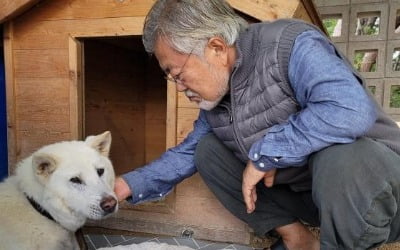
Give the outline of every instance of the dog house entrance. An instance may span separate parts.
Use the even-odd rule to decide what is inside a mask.
[[[111,131],[112,137],[112,144],[110,156],[117,175],[125,173],[141,166],[155,159],[166,150],[167,88],[166,82],[155,58],[150,56],[145,52],[140,36],[124,37],[90,38],[81,40],[83,55],[83,82],[82,105],[83,137],[100,133],[107,130]]]
[[[166,113],[167,87],[161,71],[155,58],[150,56],[145,52],[140,36],[130,36],[128,37],[98,38],[92,38],[83,40],[84,68],[84,108],[83,115],[84,127],[83,132],[85,136],[100,133],[106,130],[112,131],[112,146],[110,156],[117,175],[122,174],[145,164],[156,158],[166,150]]]

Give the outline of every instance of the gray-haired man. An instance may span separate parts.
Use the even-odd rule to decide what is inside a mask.
[[[199,105],[201,111],[193,130],[181,144],[168,150],[158,160],[118,178],[115,189],[120,199],[128,198],[134,204],[151,200],[166,194],[178,183],[198,171],[209,187],[229,211],[247,223],[259,234],[278,233],[283,239],[282,249],[368,249],[386,242],[398,241],[400,234],[400,214],[397,210],[400,197],[400,132],[396,125],[378,106],[364,89],[362,80],[326,37],[313,26],[297,20],[286,20],[248,25],[223,0],[158,0],[146,18],[143,38],[145,49],[156,56],[169,81],[176,83],[177,90],[185,93],[188,98]],[[302,223],[321,226],[321,241],[316,240]]]

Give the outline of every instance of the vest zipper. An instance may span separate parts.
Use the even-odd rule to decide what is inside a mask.
[[[231,108],[229,107],[230,106],[224,103],[222,103],[218,105],[226,109],[228,113],[229,117],[229,119],[230,125],[233,121],[233,117],[232,115]]]
[[[231,105],[230,110],[228,109],[230,116],[230,122],[232,125],[232,129],[234,134],[234,138],[237,144],[239,149],[243,155],[247,157],[247,153],[244,146],[243,146],[239,137],[238,136],[239,133],[238,133],[234,120],[235,120],[234,113],[234,98],[232,84],[230,87],[230,95],[231,95],[230,99],[230,103]],[[232,82],[232,79],[236,72],[237,68],[236,67],[230,77],[230,82]]]

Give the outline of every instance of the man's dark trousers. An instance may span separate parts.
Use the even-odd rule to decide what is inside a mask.
[[[265,235],[277,227],[289,224],[299,220],[314,226],[320,225],[321,249],[369,249],[386,242],[392,242],[400,240],[400,209],[397,209],[400,199],[400,157],[386,146],[369,138],[361,138],[350,144],[337,144],[324,149],[310,156],[308,165],[312,178],[312,185],[308,191],[294,192],[288,185],[282,184],[267,188],[261,181],[257,186],[257,196],[256,209],[252,214],[247,214],[242,194],[242,174],[246,165],[236,157],[212,134],[207,134],[198,144],[195,155],[195,164],[201,176],[208,186],[225,207],[233,214],[248,224],[260,235]]]

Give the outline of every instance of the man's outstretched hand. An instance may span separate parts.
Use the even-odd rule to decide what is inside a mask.
[[[269,187],[273,186],[276,169],[273,169],[265,172],[257,169],[254,165],[252,161],[249,161],[243,173],[242,192],[247,209],[247,213],[252,213],[255,209],[255,204],[257,200],[256,185],[263,178],[265,186]]]
[[[118,201],[122,201],[129,197],[132,194],[128,184],[125,181],[122,177],[117,177],[115,180],[114,191],[117,197]]]

